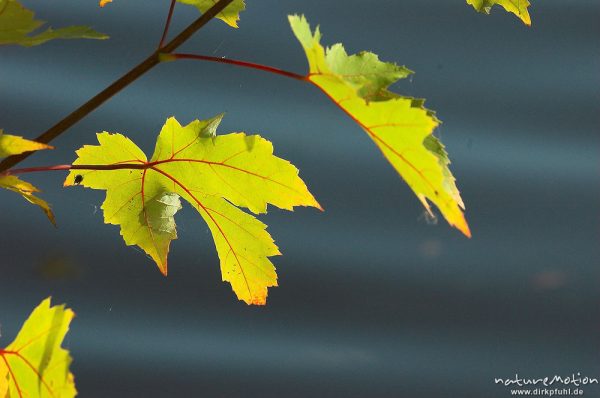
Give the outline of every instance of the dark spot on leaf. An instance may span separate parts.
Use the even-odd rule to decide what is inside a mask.
[[[74,183],[78,185],[79,184],[83,181],[83,176],[81,175],[76,175],[74,179]]]

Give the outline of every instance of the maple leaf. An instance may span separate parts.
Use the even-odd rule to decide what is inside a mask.
[[[348,56],[341,43],[326,49],[320,44],[321,35],[318,26],[313,34],[305,17],[294,15],[288,17],[293,31],[305,50],[310,69],[307,80],[314,84],[365,131],[396,170],[412,189],[430,214],[429,200],[437,206],[447,221],[469,237],[470,231],[463,213],[464,206],[453,176],[448,167],[450,162],[443,145],[432,133],[440,122],[432,111],[423,107],[424,100],[400,96],[387,90],[390,84],[413,73],[404,67],[380,61],[377,55],[367,51]]]
[[[73,311],[63,305],[51,306],[51,299],[47,298],[36,307],[24,324],[14,341],[4,349],[0,349],[0,397],[7,398],[72,398],[77,394],[73,375],[69,370],[72,359],[68,351],[61,347],[63,341],[74,315]]]
[[[216,18],[220,19],[230,26],[236,28],[238,27],[239,13],[245,10],[245,4],[244,0],[235,0],[222,11],[216,15]],[[189,5],[195,6],[201,13],[205,12],[216,4],[219,0],[177,0],[178,2]],[[103,7],[109,3],[113,3],[113,0],[100,0],[99,7]]]
[[[82,26],[72,26],[54,30],[50,28],[38,33],[34,33],[44,25],[45,21],[35,20],[33,12],[25,8],[17,0],[0,0],[0,45],[9,44],[14,44],[28,47],[42,44],[50,40],[57,39],[77,39],[81,38],[94,39],[105,39],[109,37],[88,27]]]
[[[64,186],[79,184],[89,188],[106,190],[106,198],[102,205],[105,223],[119,225],[126,245],[138,245],[154,260],[162,273],[167,276],[167,258],[171,241],[177,238],[174,216],[181,207],[180,197],[191,204],[207,223],[214,239],[221,265],[222,280],[230,282],[238,298],[249,304],[266,304],[267,288],[278,285],[275,269],[268,257],[281,254],[266,230],[266,225],[236,207],[244,207],[257,214],[266,212],[268,203],[291,211],[295,205],[321,208],[298,175],[298,170],[289,162],[273,155],[273,144],[259,136],[234,133],[220,136],[216,135],[216,129],[222,119],[221,115],[208,120],[196,120],[183,127],[173,118],[168,119],[159,134],[153,156],[149,162],[139,147],[123,135],[104,132],[97,135],[100,146],[83,146],[76,152],[78,156]],[[87,165],[96,165],[95,169],[86,169]],[[105,170],[96,170],[103,165]]]
[[[19,194],[29,202],[36,205],[42,209],[52,224],[56,225],[55,218],[47,202],[46,202],[33,194],[40,191],[35,186],[12,175],[0,174],[0,188],[8,189]],[[51,146],[33,141],[27,140],[19,136],[4,134],[0,128],[0,158],[12,155],[16,155],[26,152],[53,148]]]
[[[530,5],[529,0],[467,0],[467,3],[471,5],[479,12],[489,14],[492,7],[497,4],[502,6],[506,11],[514,14],[522,20],[526,25],[531,26],[531,21],[528,9]]]

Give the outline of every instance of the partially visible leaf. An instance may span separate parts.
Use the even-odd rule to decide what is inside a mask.
[[[531,21],[528,9],[530,5],[529,0],[467,0],[467,3],[471,5],[479,12],[489,14],[493,6],[497,4],[503,7],[506,11],[514,14],[522,20],[526,25],[531,26]]]
[[[29,202],[38,206],[42,209],[52,224],[56,226],[55,218],[47,202],[46,202],[33,194],[40,191],[35,186],[12,175],[0,174],[0,188],[8,189],[19,194]],[[0,129],[0,158],[12,155],[16,155],[26,152],[53,148],[51,146],[22,138],[23,137],[5,134]]]
[[[238,27],[239,15],[241,12],[245,10],[245,5],[244,0],[235,0],[230,4],[220,13],[215,17],[220,19],[230,26],[236,28]],[[205,12],[216,4],[219,0],[177,0],[178,2],[195,6],[201,13]]]
[[[36,32],[44,25],[44,21],[36,20],[33,12],[25,8],[16,0],[0,0],[0,45],[12,44],[24,46],[28,47],[42,44],[50,40],[57,39],[77,39],[81,38],[94,39],[105,39],[109,37],[88,27],[82,26],[74,26],[57,29],[48,28],[40,32]]]
[[[24,324],[14,341],[4,350],[0,349],[0,397],[13,398],[72,398],[77,394],[73,375],[69,369],[72,359],[68,351],[61,346],[75,313],[63,305],[57,306],[50,306],[50,298],[47,298],[34,310]]]
[[[0,158],[20,154],[25,152],[34,151],[45,149],[53,149],[51,146],[33,141],[25,139],[19,136],[4,134],[2,129],[0,129]]]
[[[33,204],[36,205],[42,209],[52,224],[56,226],[56,222],[55,217],[48,203],[33,194],[40,191],[35,186],[12,175],[0,175],[0,188],[8,189],[21,195],[24,199]]]
[[[217,14],[216,18],[220,19],[233,28],[238,28],[239,14],[246,9],[244,0],[235,0],[224,9],[224,10]],[[217,4],[219,0],[176,0],[181,3],[195,6],[201,13],[205,12],[216,4]],[[99,5],[103,8],[106,4],[114,2],[112,0],[100,0]]]
[[[321,90],[341,109],[360,126],[375,143],[390,163],[413,190],[428,212],[432,213],[428,201],[434,203],[440,210],[448,222],[470,237],[470,231],[463,214],[464,205],[448,166],[450,162],[442,144],[432,133],[439,123],[433,112],[423,106],[424,100],[400,96],[388,90],[388,86],[398,80],[407,76],[412,72],[402,66],[380,61],[376,55],[370,52],[348,55],[340,43],[326,49],[320,43],[321,35],[318,26],[313,34],[304,16],[290,16],[289,20],[293,31],[305,50],[310,70],[307,79]]]
[[[167,259],[171,241],[177,238],[174,216],[181,207],[180,196],[192,205],[206,221],[212,233],[221,263],[222,279],[230,282],[239,299],[249,304],[265,304],[268,287],[277,285],[275,269],[268,257],[280,254],[264,224],[234,206],[245,207],[255,213],[265,213],[268,203],[290,211],[295,206],[307,206],[320,207],[298,175],[298,170],[289,162],[273,155],[273,147],[271,143],[257,135],[248,136],[243,133],[234,133],[221,136],[215,134],[222,116],[204,121],[197,120],[183,127],[173,117],[167,120],[158,137],[154,154],[149,162],[140,148],[123,135],[104,132],[97,135],[99,146],[85,146],[77,151],[78,157],[74,163],[79,169],[71,171],[65,182],[65,187],[79,183],[89,188],[106,190],[106,198],[102,205],[105,223],[119,225],[126,245],[137,245],[153,258],[161,272],[166,275],[168,271]],[[113,170],[85,170],[86,165],[111,165]]]

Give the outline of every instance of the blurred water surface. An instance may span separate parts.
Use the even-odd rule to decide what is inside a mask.
[[[528,376],[539,377],[576,372],[600,378],[598,301],[600,276],[598,155],[600,38],[600,2],[546,0],[532,5],[533,26],[528,28],[500,9],[485,17],[459,1],[250,1],[238,31],[215,20],[184,46],[186,51],[259,62],[299,72],[306,70],[304,55],[289,29],[286,15],[301,12],[314,24],[321,24],[325,43],[344,42],[350,52],[368,49],[418,72],[395,87],[401,93],[424,97],[444,122],[438,132],[449,150],[474,236],[469,241],[441,220],[435,226],[427,222],[419,203],[363,132],[312,87],[262,72],[190,61],[163,64],[136,82],[54,142],[58,149],[33,156],[23,165],[70,163],[78,146],[94,143],[97,130],[124,132],[149,153],[163,121],[172,114],[183,122],[227,112],[220,131],[258,132],[274,142],[276,153],[296,164],[326,212],[302,208],[293,213],[273,210],[263,218],[285,255],[275,259],[281,287],[270,290],[268,306],[256,309],[237,302],[229,286],[220,282],[218,260],[206,226],[189,207],[178,214],[179,238],[172,246],[169,278],[163,278],[149,259],[138,250],[124,245],[116,227],[102,224],[102,192],[61,188],[64,173],[27,176],[53,205],[60,225],[57,230],[15,195],[1,191],[0,238],[0,318],[2,341],[7,344],[31,309],[47,294],[75,309],[78,314],[66,343],[76,359],[73,366],[82,397],[507,397],[506,388],[494,385],[494,377]],[[169,1],[119,1],[99,10],[94,1],[57,0],[48,2],[25,1],[54,26],[87,23],[111,36],[110,41],[55,41],[34,49],[0,48],[0,126],[7,132],[36,136],[145,57],[157,44]],[[193,7],[178,6],[172,32],[177,32],[198,15]],[[585,395],[599,394],[599,387],[589,387]]]

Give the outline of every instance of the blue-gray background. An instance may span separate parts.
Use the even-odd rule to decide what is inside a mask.
[[[304,54],[290,32],[285,15],[301,12],[323,28],[325,43],[344,42],[348,51],[370,50],[417,71],[413,79],[401,82],[395,90],[424,98],[445,123],[437,131],[449,149],[474,236],[470,241],[443,221],[431,226],[415,198],[365,134],[312,86],[262,72],[192,61],[164,64],[149,73],[55,141],[57,150],[32,156],[24,166],[70,163],[78,146],[95,143],[95,132],[103,130],[124,132],[149,152],[163,121],[172,114],[183,122],[227,111],[220,132],[241,131],[262,134],[274,142],[277,154],[295,163],[326,212],[302,208],[293,213],[273,210],[263,218],[285,255],[276,259],[281,287],[270,290],[268,306],[256,309],[237,301],[228,284],[220,282],[218,261],[207,227],[190,207],[178,214],[179,238],[171,247],[169,278],[164,278],[140,250],[124,245],[116,227],[102,224],[102,191],[61,188],[63,173],[28,175],[43,191],[58,216],[59,229],[52,228],[39,212],[9,192],[0,192],[0,319],[3,345],[8,344],[31,309],[48,294],[75,309],[77,315],[66,343],[76,360],[73,367],[82,397],[507,397],[507,389],[493,384],[493,377],[540,377],[577,372],[600,378],[599,307],[600,283],[598,154],[600,38],[600,2],[545,0],[532,6],[533,27],[529,28],[499,8],[489,16],[477,14],[462,1],[250,1],[238,31],[215,20],[191,40],[183,50],[264,63],[303,73],[307,69]],[[108,41],[57,41],[32,49],[0,47],[0,126],[7,132],[34,137],[111,82],[152,51],[161,32],[168,1],[120,0],[100,11],[94,1],[57,0],[50,2],[26,1],[56,27],[83,22],[111,35]],[[197,16],[195,9],[180,4],[173,29],[175,33]],[[586,396],[597,396],[600,387],[586,389]]]

